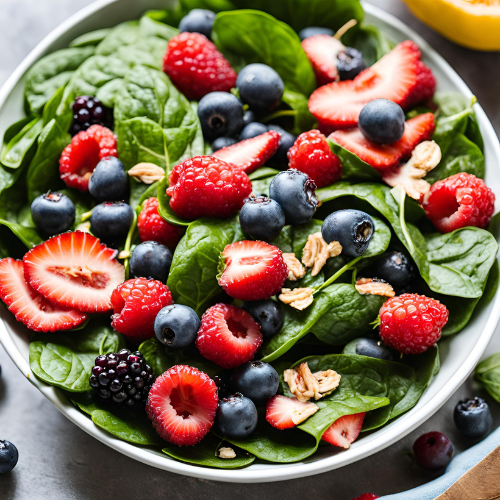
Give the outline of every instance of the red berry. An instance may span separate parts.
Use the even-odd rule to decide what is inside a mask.
[[[346,449],[348,449],[352,443],[356,440],[360,433],[366,413],[360,413],[342,416],[332,423],[322,435],[322,439],[332,445]]]
[[[426,214],[438,231],[442,233],[447,233],[466,226],[472,226],[483,228],[487,226],[494,211],[495,194],[485,185],[483,180],[471,174],[462,172],[433,184],[423,204]]]
[[[442,330],[448,320],[449,313],[446,307],[437,300],[422,295],[405,293],[387,300],[380,310],[380,324],[379,329],[380,337],[384,343],[402,353],[407,354],[419,354],[424,352],[440,339]]]
[[[202,356],[226,369],[231,369],[237,367],[246,362],[252,360],[255,354],[262,344],[263,337],[260,331],[260,327],[249,313],[235,306],[221,303],[213,306],[204,313],[196,342],[196,345]]]
[[[318,406],[311,402],[302,402],[295,398],[291,398],[281,395],[275,395],[268,400],[266,407],[266,421],[275,428],[282,430],[292,428],[304,421],[320,409]]]
[[[111,298],[114,314],[112,317],[112,327],[117,331],[129,338],[135,341],[142,341],[154,337],[154,323],[156,316],[161,309],[173,303],[172,297],[168,287],[159,281],[142,278],[138,278],[128,280],[118,286],[113,292]]]
[[[430,68],[425,65],[422,61],[418,61],[416,67],[417,77],[417,81],[415,86],[406,100],[402,103],[402,107],[409,108],[415,105],[432,99],[436,88],[436,79]]]
[[[372,493],[365,493],[360,496],[353,499],[354,500],[374,500],[380,498],[379,496]]]
[[[80,132],[74,136],[70,144],[62,152],[59,162],[60,177],[65,182],[68,187],[77,189],[83,192],[88,192],[88,183],[91,175],[94,169],[101,159],[108,156],[118,157],[116,140],[112,131],[100,125],[92,125],[85,131]]]
[[[227,245],[222,253],[225,267],[219,280],[219,284],[227,294],[234,298],[247,301],[267,299],[280,292],[288,276],[288,268],[284,261],[282,251],[277,247],[261,241],[254,241],[244,240]]]
[[[289,168],[299,170],[307,174],[315,183],[318,188],[328,186],[341,179],[341,163],[339,158],[333,154],[323,134],[317,130],[311,130],[300,135],[288,152]]]
[[[247,174],[240,169],[212,156],[197,156],[175,166],[169,178],[169,186],[166,194],[171,197],[170,205],[176,214],[188,220],[193,220],[203,216],[209,217],[226,218],[235,214],[243,205],[244,201],[250,194],[252,190],[252,186]]]
[[[338,78],[337,63],[337,55],[346,48],[340,40],[326,34],[318,34],[304,39],[301,43],[302,47],[309,59],[313,67],[315,74],[318,86],[324,85],[328,83],[335,82]]]
[[[146,412],[158,434],[164,439],[178,446],[195,445],[208,433],[214,422],[218,401],[216,384],[208,375],[191,366],[181,365],[176,365],[166,371],[156,379],[149,393]]]
[[[216,91],[224,91],[229,92],[236,84],[237,75],[223,55],[218,51],[214,44],[203,35],[198,33],[184,32],[170,39],[164,58],[163,70],[177,87],[188,99],[199,100],[208,93]]]

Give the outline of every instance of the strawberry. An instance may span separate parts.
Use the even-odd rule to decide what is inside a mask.
[[[115,258],[117,252],[101,244],[98,239],[87,233],[78,231],[65,233],[54,237],[31,249],[23,258],[25,279],[34,289],[51,302],[63,307],[73,308],[83,312],[104,312],[111,309],[111,295],[113,291],[125,278],[124,267]]]
[[[302,41],[302,46],[312,65],[316,76],[318,86],[324,85],[338,80],[337,64],[337,54],[346,48],[339,40],[329,35],[323,34],[319,34],[307,38]]]
[[[318,406],[311,402],[300,402],[296,397],[290,398],[280,395],[276,395],[268,400],[266,408],[266,419],[269,424],[280,430],[292,428],[304,421],[319,410]]]
[[[332,445],[346,449],[350,448],[350,444],[356,440],[360,433],[366,413],[358,413],[356,414],[346,415],[334,421],[322,435],[322,439]]]
[[[279,146],[280,136],[278,132],[271,130],[255,137],[247,139],[230,146],[221,149],[212,154],[213,156],[233,165],[240,167],[248,174],[249,174],[265,164],[276,152]]]
[[[22,261],[15,260],[11,258],[0,259],[0,297],[14,315],[17,321],[21,322],[33,331],[52,332],[71,329],[77,327],[87,319],[86,315],[78,311],[60,307],[51,303],[27,284],[24,275],[24,269]]]

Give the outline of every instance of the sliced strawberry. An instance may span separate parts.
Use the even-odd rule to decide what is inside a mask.
[[[356,414],[346,415],[334,421],[328,429],[322,434],[322,439],[332,445],[343,448],[348,449],[351,443],[355,441],[360,434],[366,413],[358,413]]]
[[[312,65],[316,76],[318,86],[324,85],[336,81],[338,76],[337,67],[337,57],[338,53],[345,49],[345,46],[337,39],[329,35],[323,34],[319,34],[307,38],[302,41],[302,46]]]
[[[277,394],[268,400],[266,408],[266,419],[269,424],[276,428],[281,430],[295,427],[304,421],[319,410],[318,406],[311,402],[300,402],[296,397],[291,398]]]
[[[280,136],[278,132],[271,130],[253,138],[247,139],[230,146],[221,149],[212,154],[213,156],[233,165],[240,167],[248,174],[254,171],[265,164],[276,152],[279,146]]]
[[[435,122],[433,113],[427,113],[417,116],[406,121],[405,130],[401,139],[395,143],[386,145],[374,143],[366,138],[358,128],[347,130],[338,130],[332,133],[329,138],[341,146],[355,154],[361,159],[376,169],[383,170],[399,165],[400,161],[404,160],[410,157],[413,150],[420,143],[431,138],[435,128]]]
[[[54,237],[35,247],[26,254],[23,259],[26,281],[38,292],[50,301],[60,306],[73,308],[83,312],[103,312],[111,309],[111,295],[113,291],[125,278],[124,267],[115,258],[117,252],[101,244],[98,239],[87,233],[78,231],[65,233]]]
[[[86,315],[81,312],[60,307],[51,303],[25,282],[23,262],[10,258],[0,259],[0,297],[14,315],[17,321],[21,322],[33,331],[52,332],[71,329],[77,327],[87,319]]]

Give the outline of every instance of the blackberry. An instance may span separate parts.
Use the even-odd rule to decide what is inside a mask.
[[[95,365],[92,369],[92,374],[89,381],[92,388],[94,388],[99,396],[104,401],[111,401],[118,406],[131,407],[139,403],[145,404],[150,390],[155,380],[155,377],[150,366],[146,364],[143,355],[138,351],[131,353],[128,349],[123,349],[117,353],[109,353],[105,355],[99,355],[95,361]]]
[[[72,136],[76,135],[78,132],[86,130],[92,125],[97,124],[112,129],[113,127],[113,117],[112,110],[103,105],[99,99],[91,96],[78,96],[73,104],[73,123],[70,131]]]

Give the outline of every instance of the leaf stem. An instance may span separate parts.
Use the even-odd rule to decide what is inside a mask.
[[[136,212],[134,210],[134,218],[128,233],[127,236],[123,251],[127,256],[124,260],[125,274],[125,278],[128,279],[129,277],[129,271],[130,251],[137,226],[137,221],[138,217]]]
[[[400,224],[403,234],[408,245],[408,249],[411,255],[415,254],[415,250],[413,242],[408,230],[405,219],[405,202],[406,194],[404,190],[400,187],[396,187],[391,191],[397,196],[396,200],[399,205],[399,214]]]
[[[362,255],[354,259],[345,265],[340,269],[326,281],[322,284],[314,289],[313,295],[319,292],[324,288],[328,286],[334,282],[343,274],[347,271],[353,268],[362,258]]]
[[[281,110],[276,112],[269,115],[261,120],[264,124],[276,118],[278,118],[284,116],[294,116],[298,113],[297,112],[296,110]]]

